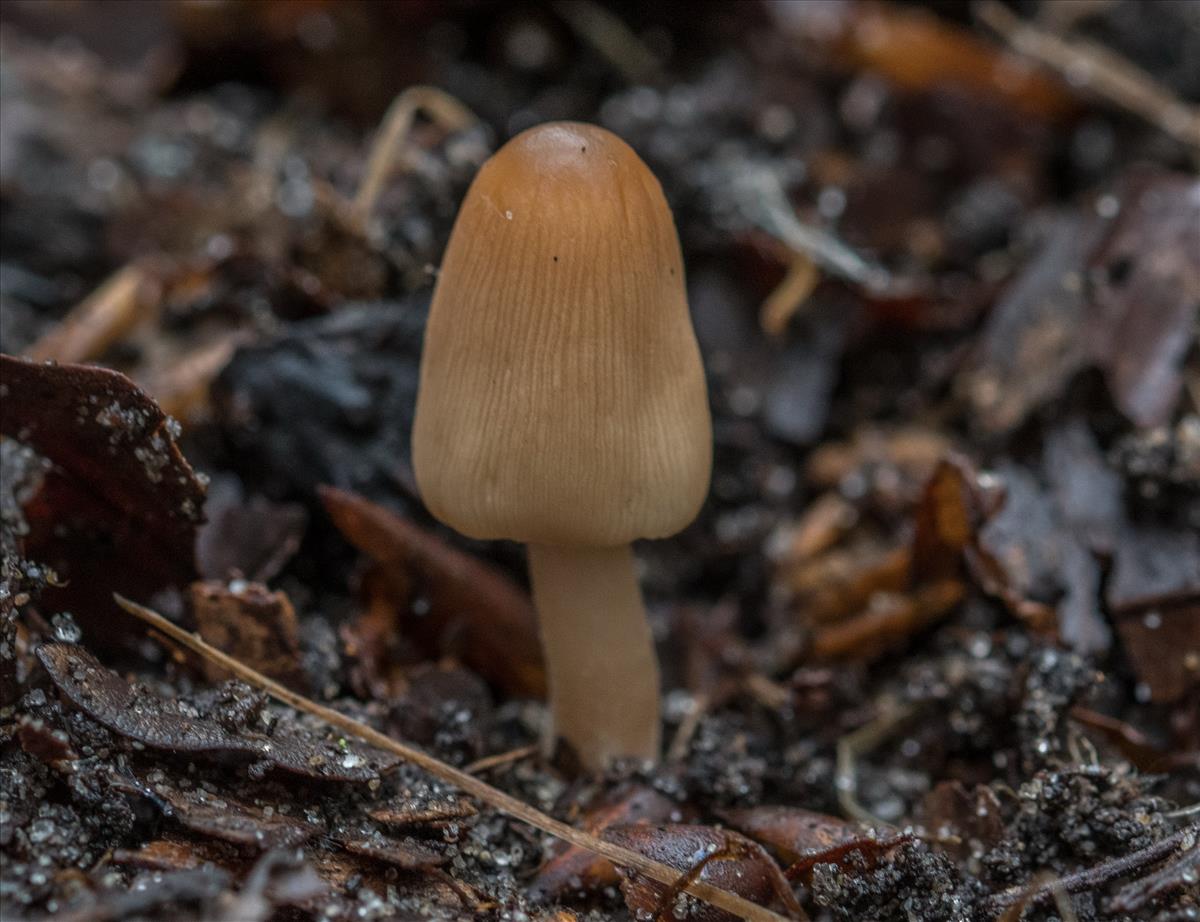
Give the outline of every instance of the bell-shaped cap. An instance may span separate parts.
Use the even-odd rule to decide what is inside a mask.
[[[672,216],[656,178],[627,143],[598,126],[553,122],[533,128],[512,139],[481,168],[460,208],[437,281],[425,338],[412,442],[415,474],[422,497],[433,515],[467,536],[545,544],[607,546],[673,534],[693,520],[707,492],[711,469],[711,424],[702,365],[687,306],[681,252]]]

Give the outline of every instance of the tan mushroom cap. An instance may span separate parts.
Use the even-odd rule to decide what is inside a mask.
[[[628,144],[604,129],[578,123],[548,123],[513,138],[482,167],[461,206],[441,267],[426,332],[413,437],[413,461],[420,493],[433,515],[468,536],[546,544],[607,546],[673,534],[693,520],[707,492],[711,468],[711,424],[702,365],[687,306],[681,254],[672,216],[656,179]]]

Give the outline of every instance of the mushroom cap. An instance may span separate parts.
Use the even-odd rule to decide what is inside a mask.
[[[437,281],[425,336],[412,441],[416,483],[431,514],[470,537],[558,545],[612,546],[676,533],[694,518],[708,490],[713,439],[704,373],[687,306],[681,252],[670,209],[653,174],[626,142],[600,127],[576,123],[551,123],[532,128],[512,139],[480,169],[459,211]]]

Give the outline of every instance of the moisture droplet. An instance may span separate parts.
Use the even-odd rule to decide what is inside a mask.
[[[59,641],[65,643],[78,643],[82,638],[82,632],[68,612],[62,612],[53,616],[51,620],[55,638]]]

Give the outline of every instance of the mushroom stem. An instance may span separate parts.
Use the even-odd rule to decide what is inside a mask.
[[[528,545],[529,570],[545,654],[553,724],[547,739],[551,744],[557,735],[569,742],[586,768],[599,771],[618,756],[657,760],[660,748],[659,671],[657,658],[636,575],[631,545],[599,548]]]

